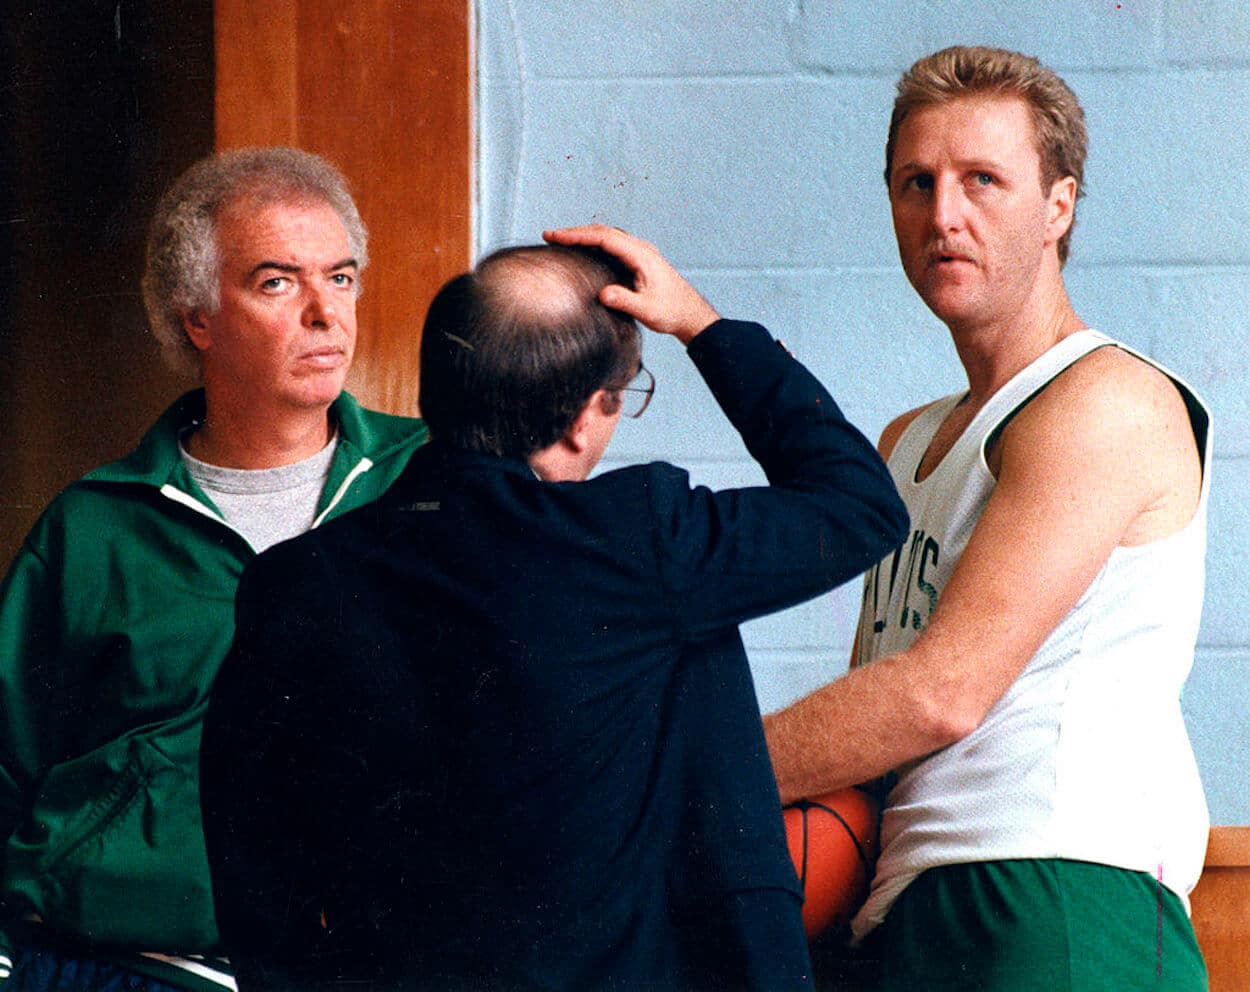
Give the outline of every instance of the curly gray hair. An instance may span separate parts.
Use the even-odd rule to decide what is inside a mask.
[[[227,151],[208,156],[188,168],[161,197],[149,230],[142,290],[150,328],[160,344],[167,364],[178,373],[198,378],[200,370],[199,354],[183,328],[183,314],[198,307],[214,313],[219,305],[220,260],[217,239],[217,220],[224,207],[242,198],[253,198],[261,203],[324,201],[339,215],[359,272],[367,265],[367,233],[343,175],[326,160],[314,154],[290,147],[265,147]]]

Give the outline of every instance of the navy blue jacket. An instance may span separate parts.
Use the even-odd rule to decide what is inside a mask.
[[[664,462],[628,467],[579,483],[544,484],[525,463],[428,444],[378,502],[260,555],[240,583],[235,644],[214,689],[201,746],[204,819],[220,927],[245,989],[249,970],[265,988],[305,988],[332,976],[372,979],[375,988],[557,989],[804,988],[810,982],[795,882],[738,623],[807,599],[859,574],[904,538],[907,516],[872,445],[845,420],[825,388],[758,325],[721,320],[691,342],[689,353],[771,485],[718,492],[691,486],[686,472]]]

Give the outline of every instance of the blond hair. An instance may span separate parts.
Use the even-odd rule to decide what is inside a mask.
[[[1088,142],[1083,109],[1074,93],[1057,74],[1036,59],[1013,51],[986,47],[954,46],[917,60],[899,79],[886,146],[885,180],[888,188],[899,127],[910,112],[924,106],[942,104],[967,96],[984,95],[1021,98],[1028,105],[1033,120],[1035,144],[1039,155],[1043,193],[1059,179],[1071,176],[1077,181],[1076,198],[1083,196],[1083,175]],[[1057,245],[1061,264],[1067,261],[1074,218],[1073,223]]]

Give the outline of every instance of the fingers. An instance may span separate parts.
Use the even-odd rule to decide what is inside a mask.
[[[686,343],[719,317],[716,312],[668,262],[655,246],[620,229],[600,223],[542,232],[548,243],[596,247],[618,258],[634,275],[634,288],[615,285],[605,287],[599,297],[603,304],[626,313],[657,332],[671,334]]]
[[[599,248],[616,257],[637,274],[650,262],[657,260],[664,262],[655,246],[618,228],[600,224],[591,224],[568,228],[543,231],[544,241],[555,244],[576,245]]]
[[[604,247],[605,240],[622,239],[632,241],[640,240],[626,233],[623,229],[598,223],[556,229],[543,230],[543,239],[551,243],[590,245]]]
[[[599,295],[599,300],[604,306],[630,313],[631,306],[635,305],[635,300],[638,294],[623,286],[616,284],[609,284],[602,289]]]
[[[556,229],[545,229],[542,233],[543,239],[549,243],[570,244],[585,244],[598,243],[594,240],[601,238],[609,231],[620,231],[621,229],[595,223]]]

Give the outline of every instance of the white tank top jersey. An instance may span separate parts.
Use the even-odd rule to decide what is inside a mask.
[[[1190,388],[1165,369],[1159,369],[1176,383],[1188,408],[1203,466],[1201,498],[1195,515],[1181,531],[1142,546],[1117,547],[1082,596],[972,735],[899,770],[882,819],[881,853],[869,898],[852,925],[857,940],[881,922],[898,894],[922,871],[940,865],[1020,858],[1063,858],[1147,872],[1178,895],[1185,905],[1202,869],[1209,826],[1205,799],[1180,708],[1181,687],[1191,669],[1202,607],[1211,439],[1209,410]],[[1069,365],[1098,347],[1123,345],[1088,329],[1065,338],[1010,380],[978,414],[936,469],[920,483],[916,470],[938,427],[964,394],[952,395],[930,406],[903,432],[887,463],[912,519],[912,538],[867,574],[861,618],[860,664],[899,652],[919,637],[996,484],[986,461],[987,443],[1012,414]]]

